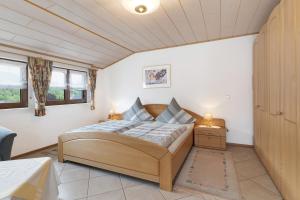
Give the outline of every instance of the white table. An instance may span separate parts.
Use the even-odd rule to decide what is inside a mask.
[[[41,157],[43,158],[23,159],[18,160],[4,161],[0,162],[0,199],[8,200],[13,199],[36,200],[58,200],[58,192],[57,181],[55,171],[52,162],[51,158],[47,157]]]

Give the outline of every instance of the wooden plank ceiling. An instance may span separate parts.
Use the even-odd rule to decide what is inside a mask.
[[[92,64],[100,68],[104,68],[119,60],[137,52],[214,40],[250,34],[257,33],[275,5],[280,1],[278,0],[161,0],[161,5],[158,10],[151,14],[143,16],[131,14],[122,7],[121,0],[0,0],[0,43],[7,45],[18,47]]]

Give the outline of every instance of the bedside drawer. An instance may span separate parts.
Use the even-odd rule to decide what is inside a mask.
[[[220,147],[221,142],[221,138],[220,137],[212,136],[202,135],[198,135],[198,143],[201,147],[202,146],[217,147],[215,148]]]
[[[200,129],[195,129],[195,134],[199,134],[203,135],[204,133],[204,135],[213,136],[220,136],[224,137],[226,135],[226,131],[222,128],[218,129],[206,129],[202,128]]]
[[[214,136],[206,135],[195,135],[195,145],[201,147],[205,147],[219,149],[225,149],[226,147],[226,145],[224,141],[225,138],[223,137]]]

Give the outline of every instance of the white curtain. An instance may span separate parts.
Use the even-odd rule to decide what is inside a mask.
[[[71,89],[84,90],[88,89],[87,88],[87,74],[86,72],[74,71],[70,71],[70,79],[69,84],[71,85],[69,85]]]
[[[67,87],[67,82],[66,77],[67,71],[66,69],[54,68],[53,67],[52,73],[52,77],[50,83],[50,87],[53,88],[66,89]]]
[[[15,61],[4,60],[0,60],[0,88],[4,89],[13,88],[18,89],[22,89],[27,87],[27,78],[26,63],[19,62]]]

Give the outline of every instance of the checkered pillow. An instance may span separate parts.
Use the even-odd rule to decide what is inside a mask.
[[[149,121],[154,119],[145,109],[142,104],[139,98],[137,98],[136,102],[131,107],[131,108],[124,113],[123,114],[123,119],[127,120],[128,121]]]
[[[173,98],[171,102],[167,108],[156,118],[156,120],[161,122],[175,124],[186,124],[195,122],[196,120],[189,114],[180,107],[174,98]]]

